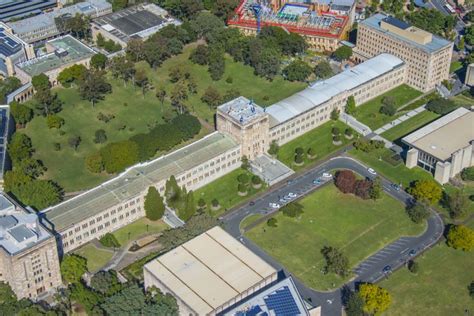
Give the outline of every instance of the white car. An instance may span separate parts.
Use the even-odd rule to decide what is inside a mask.
[[[280,208],[280,204],[276,203],[269,203],[269,205],[270,207],[275,209]]]
[[[332,175],[329,173],[323,173],[322,176],[324,178],[332,178]]]
[[[370,168],[367,169],[367,170],[370,174],[375,175],[377,175],[376,171],[374,169]]]
[[[297,196],[297,194],[291,192],[287,194],[289,195],[288,196],[292,198],[296,198]]]

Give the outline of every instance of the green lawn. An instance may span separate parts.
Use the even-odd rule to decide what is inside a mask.
[[[459,106],[470,107],[474,105],[474,98],[472,97],[470,97],[460,94],[452,98],[451,99]]]
[[[240,224],[240,228],[242,229],[253,223],[259,219],[263,217],[263,215],[261,214],[251,214],[243,219]]]
[[[418,167],[409,170],[405,165],[403,159],[397,162],[393,161],[390,161],[393,154],[391,150],[383,148],[384,149],[379,149],[372,152],[368,153],[354,149],[350,150],[349,154],[358,160],[375,169],[377,172],[395,183],[401,183],[406,189],[412,181],[422,179],[433,179],[432,175],[428,172]]]
[[[450,73],[453,73],[457,71],[462,68],[463,68],[463,63],[459,61],[455,61],[450,64]]]
[[[242,95],[253,100],[258,104],[262,106],[270,105],[295,93],[305,88],[306,84],[298,82],[291,82],[284,80],[282,76],[277,76],[271,81],[255,76],[253,68],[242,63],[237,63],[229,56],[225,56],[225,73],[221,80],[217,81],[213,81],[208,72],[208,67],[194,64],[189,59],[189,55],[196,44],[191,44],[186,46],[182,54],[167,60],[154,72],[144,61],[139,66],[146,70],[155,86],[164,87],[170,97],[174,84],[169,81],[169,70],[175,67],[179,66],[185,69],[197,83],[197,93],[193,95],[189,95],[189,99],[185,102],[189,109],[200,117],[213,124],[214,120],[215,109],[211,108],[200,100],[204,92],[209,86],[215,87],[223,96],[230,89],[236,90]],[[232,83],[226,81],[230,76]]]
[[[121,228],[113,233],[121,245],[124,246],[131,241],[133,241],[149,233],[156,233],[160,232],[169,228],[170,227],[161,220],[155,221],[151,221],[144,217],[136,221]]]
[[[474,301],[469,295],[467,287],[474,278],[474,252],[465,252],[449,248],[444,242],[428,251],[416,260],[419,264],[420,271],[415,275],[404,269],[396,272],[387,280],[383,281],[380,285],[385,288],[391,293],[393,300],[390,308],[386,311],[385,315],[437,315],[441,316],[448,315],[471,315],[474,311]],[[469,226],[474,229],[474,220],[470,220]],[[465,313],[465,309],[469,309],[469,314]]]
[[[346,139],[342,134],[341,136],[342,144],[337,146],[332,143],[332,136],[331,131],[333,127],[338,127],[343,135],[345,129],[349,127],[339,121],[330,121],[312,130],[282,146],[281,147],[278,153],[278,159],[294,170],[297,170],[302,168],[309,163],[317,161],[321,159],[344,146],[345,145],[353,141]],[[305,154],[303,167],[294,165],[295,148],[302,147],[306,151],[311,147],[317,155],[314,160],[310,160]],[[356,136],[355,131],[353,136]]]
[[[392,128],[381,134],[381,136],[388,140],[392,142],[401,138],[416,130],[438,118],[440,115],[430,111],[426,110],[412,117],[398,125]]]
[[[251,178],[253,174],[247,172],[240,168],[237,169],[199,189],[194,192],[194,198],[197,203],[202,197],[206,202],[207,208],[212,215],[216,216],[221,214],[235,206],[243,201],[248,200],[258,192],[264,190],[265,186],[264,183],[260,189],[255,189],[249,184],[248,194],[245,196],[240,196],[237,189],[238,185],[237,177],[241,174],[246,173],[250,176],[248,177]],[[213,211],[211,209],[211,201],[215,198],[218,200],[221,206],[219,210]]]
[[[88,243],[74,251],[74,253],[79,255],[87,259],[87,264],[89,272],[96,272],[106,264],[111,259],[113,255],[113,251],[108,251],[96,248],[92,243]]]
[[[63,110],[57,114],[66,121],[61,131],[47,128],[45,118],[36,116],[23,131],[32,139],[35,155],[48,169],[44,177],[55,181],[68,192],[83,190],[97,185],[112,177],[105,174],[98,175],[88,172],[84,165],[85,157],[111,142],[125,140],[136,134],[146,132],[155,125],[163,122],[162,115],[165,111],[169,114],[172,110],[169,100],[173,86],[168,77],[169,69],[177,64],[186,68],[197,83],[197,94],[189,96],[186,104],[190,111],[210,123],[196,138],[204,136],[214,125],[213,116],[216,109],[211,109],[199,99],[209,85],[215,87],[223,94],[229,89],[233,89],[263,105],[271,104],[304,88],[305,84],[286,81],[279,75],[272,81],[254,76],[252,68],[241,63],[232,62],[231,58],[226,58],[226,73],[223,79],[217,82],[211,80],[206,67],[192,64],[188,59],[193,44],[185,48],[184,53],[168,60],[160,67],[153,71],[146,63],[140,63],[136,66],[147,69],[153,89],[143,96],[141,91],[130,84],[124,85],[122,81],[109,78],[113,92],[108,95],[93,108],[90,103],[81,99],[76,88],[56,88],[59,97],[64,103]],[[93,142],[94,134],[97,129],[105,129],[108,140],[106,144],[97,144]],[[156,97],[156,88],[163,85],[166,89],[168,98],[162,106]],[[76,152],[68,144],[68,139],[74,136],[80,136],[82,141]],[[116,116],[108,124],[96,119],[99,113]],[[62,149],[55,152],[54,143],[60,143]],[[226,80],[231,75],[233,82],[227,84]]]
[[[393,96],[395,99],[395,106],[398,108],[409,102],[422,94],[421,92],[410,87],[407,85],[403,84],[359,106],[355,115],[357,119],[374,130],[390,122],[400,115],[404,114],[404,111],[397,112],[394,116],[388,116],[379,112],[379,110],[382,104],[382,99],[386,96]]]
[[[359,262],[387,244],[401,236],[408,235],[416,235],[424,232],[424,225],[417,225],[411,222],[405,213],[403,205],[398,201],[384,194],[379,201],[366,201],[352,195],[341,194],[333,184],[323,187],[299,202],[304,206],[304,212],[300,219],[288,218],[281,213],[275,215],[278,227],[274,228],[268,227],[264,222],[248,232],[247,236],[280,262],[293,274],[300,279],[307,285],[314,289],[329,290],[334,282],[338,287],[347,280],[332,274],[323,275],[320,271],[324,265],[324,260],[320,252],[323,246],[329,245],[337,247],[348,256],[351,267],[356,266]]]

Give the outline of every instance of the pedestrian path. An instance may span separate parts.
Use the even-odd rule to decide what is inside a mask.
[[[386,124],[380,128],[374,131],[375,134],[379,134],[379,135],[392,128],[398,125],[416,115],[426,110],[424,105],[421,106],[397,118],[391,122]]]
[[[347,125],[354,129],[357,132],[365,137],[366,136],[372,133],[372,132],[371,128],[359,121],[354,117],[346,113],[341,113],[339,117],[339,120],[343,122]]]

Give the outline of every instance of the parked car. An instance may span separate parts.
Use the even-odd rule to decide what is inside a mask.
[[[390,265],[388,265],[384,267],[383,270],[384,273],[388,273],[391,272],[392,269]]]
[[[332,178],[332,174],[328,173],[323,173],[322,176],[324,178]]]
[[[276,203],[269,203],[269,205],[270,207],[275,209],[280,208],[280,204]]]
[[[391,187],[397,191],[400,191],[400,186],[396,184],[392,184]]]
[[[370,174],[375,175],[377,175],[376,171],[374,169],[370,168],[367,169],[367,170]]]
[[[250,201],[249,205],[251,206],[255,205],[255,202],[254,201]]]
[[[313,184],[320,184],[321,183],[321,179],[319,178],[313,180]]]
[[[416,255],[416,251],[417,250],[413,249],[411,250],[410,250],[408,254],[409,254],[410,257],[414,257]]]
[[[288,196],[292,198],[296,198],[297,196],[297,194],[291,192],[287,194],[289,195]]]

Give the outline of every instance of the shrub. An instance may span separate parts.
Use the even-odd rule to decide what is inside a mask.
[[[331,120],[336,121],[339,119],[340,111],[336,108],[331,111],[330,116]]]
[[[46,120],[48,128],[50,129],[54,128],[59,129],[64,123],[64,119],[59,116],[55,114],[51,114],[47,116]]]
[[[101,144],[106,142],[107,140],[107,138],[105,130],[101,129],[97,130],[96,130],[94,139],[94,143],[99,143]]]
[[[297,147],[295,150],[295,154],[298,155],[303,155],[304,153],[304,149],[301,147]]]
[[[93,173],[101,173],[104,169],[104,165],[101,154],[97,152],[86,157],[85,162],[87,170],[88,170]]]
[[[333,127],[331,131],[332,133],[332,135],[340,135],[340,129],[337,127]]]
[[[243,185],[245,184],[239,183],[238,186],[238,192],[243,193],[247,193],[247,186]]]
[[[245,185],[249,183],[249,176],[247,174],[244,173],[240,174],[237,178],[238,182],[241,184]]]
[[[296,164],[300,164],[303,163],[303,157],[300,155],[296,155],[294,160]]]
[[[341,139],[340,135],[334,135],[333,138],[333,142],[336,143],[340,142],[341,140]]]
[[[61,149],[61,144],[59,143],[54,143],[53,146],[54,146],[54,150],[56,151],[60,151]]]
[[[220,205],[218,200],[214,198],[211,202],[211,205],[214,207],[218,207]]]
[[[416,262],[412,260],[409,260],[407,266],[409,271],[412,273],[416,274],[419,270],[419,264]]]
[[[233,78],[230,76],[226,78],[226,83],[231,84],[233,83]]]
[[[430,111],[441,115],[445,115],[453,110],[457,107],[455,103],[451,100],[447,100],[442,98],[438,98],[429,101],[426,106],[426,109]]]
[[[367,141],[366,139],[360,138],[362,139],[357,139],[353,144],[356,149],[359,150],[366,152],[370,152],[375,150],[377,149],[384,148],[385,145],[383,141],[377,140],[373,140]]]
[[[267,222],[267,226],[272,227],[276,227],[278,226],[277,223],[278,222],[277,219],[272,217],[273,218],[268,219]]]
[[[363,199],[370,199],[371,196],[370,191],[371,193],[372,182],[369,180],[356,180],[355,184],[354,193],[357,196]]]
[[[452,247],[455,249],[460,249],[464,251],[471,251],[474,247],[474,230],[466,226],[462,225],[453,225],[449,230],[447,237],[447,242],[448,246]]]
[[[300,216],[303,212],[303,206],[300,204],[296,202],[292,202],[282,207],[281,210],[284,215],[292,218]]]
[[[206,207],[206,203],[204,199],[202,198],[201,197],[198,201],[198,205],[200,209],[201,207],[201,209]]]
[[[149,220],[154,221],[158,220],[162,218],[165,212],[165,207],[163,197],[159,194],[157,190],[154,186],[150,186],[147,193],[145,197],[144,206],[146,216]]]
[[[128,140],[114,143],[110,143],[100,150],[100,154],[104,163],[105,170],[110,174],[111,173],[121,172],[126,168],[138,162],[139,155],[138,152],[138,145],[132,141]]]
[[[260,185],[262,182],[261,178],[255,175],[253,176],[252,177],[251,181],[253,185]]]
[[[465,181],[474,181],[474,167],[467,167],[469,168],[464,168],[461,173],[461,178]]]
[[[392,116],[395,115],[396,111],[397,111],[395,106],[391,104],[384,104],[380,107],[379,112],[388,116]]]
[[[353,193],[355,189],[356,182],[356,178],[353,172],[349,170],[340,170],[336,172],[335,177],[335,184],[338,189],[343,193]]]
[[[113,247],[117,247],[117,248],[121,246],[120,244],[114,235],[110,233],[106,233],[104,236],[99,239],[99,241],[103,246],[111,248]]]
[[[438,202],[442,196],[442,187],[435,181],[431,179],[426,180],[418,180],[413,183],[411,187],[409,187],[407,191],[415,198],[420,201],[426,201],[433,204]]]
[[[352,129],[348,128],[346,128],[344,134],[349,137],[353,135],[353,133]]]
[[[307,155],[311,157],[315,157],[316,156],[316,152],[314,151],[312,147],[310,147],[309,149],[308,147],[307,154]]]

